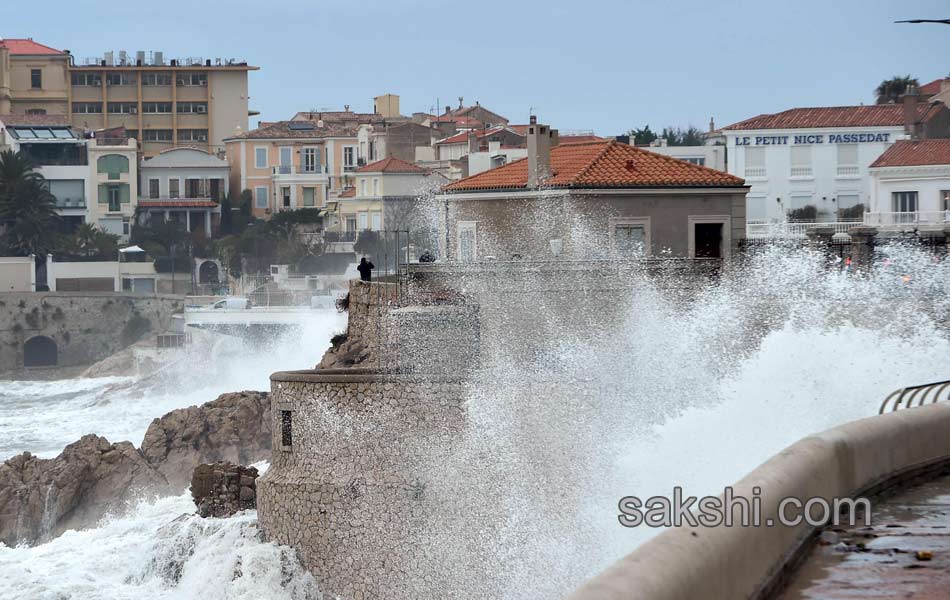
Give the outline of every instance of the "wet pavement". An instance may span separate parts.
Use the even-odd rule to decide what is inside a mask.
[[[872,520],[870,528],[862,526],[828,529],[822,534],[823,541],[814,548],[780,599],[785,600],[893,599],[940,600],[950,599],[950,476],[944,476],[872,503]]]

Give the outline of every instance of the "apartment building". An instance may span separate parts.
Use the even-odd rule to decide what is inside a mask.
[[[128,236],[131,219],[135,211],[137,194],[136,143],[125,135],[123,130],[101,131],[94,137],[86,138],[71,127],[65,115],[14,114],[0,116],[0,145],[22,153],[29,157],[46,180],[60,216],[63,233],[69,233],[84,223],[92,223],[111,233],[124,237]]]
[[[193,148],[172,148],[141,162],[140,171],[142,183],[138,206],[150,217],[176,221],[182,224],[188,232],[203,231],[206,237],[211,237],[220,220],[221,203],[229,191],[229,163],[206,151]]]
[[[213,153],[224,151],[224,139],[248,130],[248,72],[259,68],[235,59],[165,58],[162,52],[136,52],[134,57],[123,51],[117,53],[107,52],[102,57],[86,59],[81,65],[74,62],[69,66],[70,114],[73,125],[87,129],[96,129],[123,126],[139,141],[144,156],[150,157],[170,148],[181,146],[195,147]]]
[[[250,190],[253,196],[252,215],[261,218],[267,218],[276,212],[300,208],[325,207],[328,199],[334,198],[346,188],[354,185],[354,172],[358,167],[358,143],[356,127],[322,120],[292,120],[261,124],[259,128],[225,139],[230,170],[230,185],[233,189]]]
[[[55,49],[28,39],[0,39],[0,115],[13,113],[62,115],[67,114],[69,93],[68,77],[69,53]]]

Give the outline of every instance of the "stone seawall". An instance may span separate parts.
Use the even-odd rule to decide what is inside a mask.
[[[266,539],[293,546],[302,562],[317,578],[324,596],[352,599],[439,598],[439,582],[427,579],[425,565],[439,560],[425,540],[439,510],[426,494],[427,483],[438,478],[440,461],[460,440],[465,421],[463,386],[458,379],[385,374],[365,369],[283,372],[272,375],[273,452],[270,469],[258,482],[257,497],[260,527]]]
[[[88,365],[111,355],[135,342],[146,332],[160,332],[169,328],[173,315],[183,309],[183,297],[178,296],[101,293],[38,292],[34,293],[0,293],[0,373],[16,372],[30,362],[30,348],[43,346],[47,357],[51,351],[55,361],[52,365],[30,365],[25,366],[54,366],[66,367]]]

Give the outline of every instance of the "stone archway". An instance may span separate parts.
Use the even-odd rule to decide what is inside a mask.
[[[199,284],[216,284],[220,282],[219,277],[219,269],[217,263],[209,260],[202,263],[199,267]]]
[[[55,341],[48,337],[44,336],[35,336],[25,342],[23,348],[23,363],[25,367],[56,366],[58,363],[58,349]]]

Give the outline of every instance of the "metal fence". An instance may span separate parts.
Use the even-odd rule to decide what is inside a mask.
[[[935,403],[941,400],[950,400],[950,380],[901,388],[893,392],[884,400],[879,409],[879,414],[895,411],[904,408],[918,407],[928,403]]]

